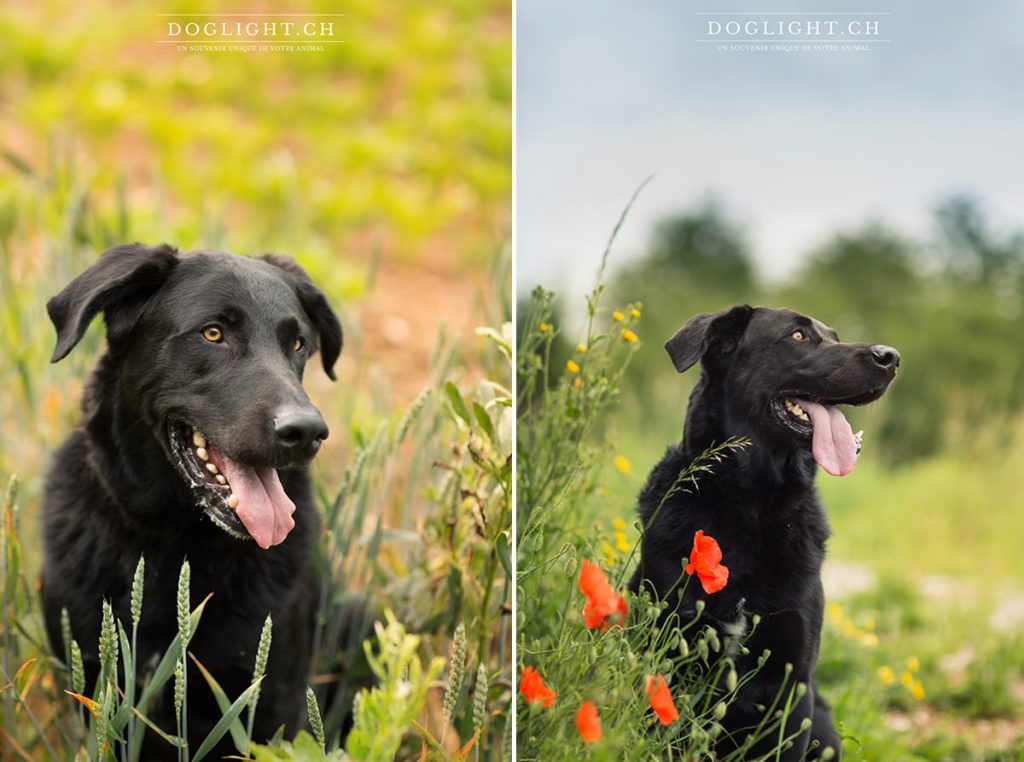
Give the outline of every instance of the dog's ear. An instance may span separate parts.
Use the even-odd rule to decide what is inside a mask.
[[[98,312],[103,311],[106,318],[108,338],[117,338],[128,332],[141,315],[146,299],[162,286],[171,270],[178,263],[177,250],[170,245],[148,246],[136,243],[116,246],[103,253],[97,262],[71,281],[64,289],[46,303],[47,311],[56,329],[58,339],[50,362],[57,362],[63,358],[75,347]]]
[[[665,348],[678,372],[682,373],[701,360],[714,343],[725,355],[734,349],[747,326],[754,309],[748,305],[741,305],[717,312],[701,314],[692,318],[670,339],[665,344]]]
[[[336,380],[333,367],[342,350],[343,342],[343,330],[337,317],[324,295],[313,283],[304,269],[290,257],[268,253],[261,259],[283,270],[291,276],[298,296],[303,308],[313,323],[318,333],[321,357],[324,369],[330,379]]]

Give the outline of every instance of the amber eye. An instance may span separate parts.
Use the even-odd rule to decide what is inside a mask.
[[[800,330],[796,330],[791,333],[791,338],[797,341],[802,341],[806,338],[804,333]]]
[[[302,350],[305,345],[305,338],[300,337],[295,340],[293,346],[293,350],[297,352]]]
[[[223,331],[218,325],[208,325],[202,331],[202,335],[205,340],[212,343],[219,343],[223,341]]]

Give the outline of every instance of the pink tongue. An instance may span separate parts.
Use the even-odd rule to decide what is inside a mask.
[[[836,476],[845,476],[853,470],[857,459],[857,443],[849,423],[837,408],[799,399],[793,400],[810,416],[813,428],[812,452],[816,462],[830,474]]]
[[[292,515],[296,506],[285,493],[275,468],[256,469],[238,464],[213,448],[209,448],[211,458],[224,474],[238,500],[236,512],[249,533],[263,550],[282,542],[295,525]]]

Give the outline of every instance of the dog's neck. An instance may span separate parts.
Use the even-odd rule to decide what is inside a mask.
[[[738,417],[732,420],[727,416],[723,389],[704,374],[691,393],[684,422],[683,449],[687,461],[694,462],[709,450],[731,439],[742,439],[748,441],[746,445],[728,452],[720,468],[729,468],[731,475],[739,484],[753,490],[762,490],[767,487],[804,486],[811,490],[817,468],[811,453],[802,447],[770,441],[748,422]]]
[[[125,519],[146,533],[176,531],[184,526],[181,507],[191,502],[189,490],[177,473],[153,431],[153,424],[132,400],[136,395],[127,393],[126,382],[119,374],[120,361],[109,351],[100,359],[91,376],[83,399],[84,425],[95,475]]]

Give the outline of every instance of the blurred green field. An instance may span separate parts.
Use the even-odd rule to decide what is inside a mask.
[[[335,384],[314,370],[305,383],[333,432],[313,470],[329,528],[318,562],[333,591],[324,613],[329,624],[350,591],[369,591],[417,641],[412,657],[424,664],[423,684],[407,695],[402,685],[410,654],[390,659],[384,699],[367,698],[369,735],[411,756],[447,759],[476,734],[478,758],[501,758],[511,693],[509,591],[506,573],[511,474],[502,471],[512,436],[503,397],[512,383],[503,326],[511,317],[511,3],[504,0],[434,4],[412,0],[396,6],[358,0],[345,6],[339,45],[304,53],[181,53],[158,44],[164,23],[156,6],[98,1],[72,5],[48,0],[7,5],[0,12],[0,365],[0,481],[16,472],[21,484],[16,513],[7,506],[0,665],[10,677],[34,657],[15,687],[0,692],[5,741],[19,758],[47,758],[46,743],[66,745],[48,758],[71,758],[84,736],[59,694],[68,684],[63,668],[35,644],[41,630],[34,585],[40,562],[37,507],[49,454],[76,424],[84,379],[104,348],[100,320],[66,361],[49,365],[54,334],[45,314],[45,301],[110,246],[126,241],[169,242],[182,249],[219,248],[250,256],[272,251],[297,258],[326,293],[345,327],[345,344]],[[454,685],[454,711],[442,712],[452,637],[461,624],[468,633],[466,678]],[[250,7],[190,1],[173,7],[179,13],[253,11]],[[336,744],[341,715],[324,707],[329,742]],[[336,3],[312,0],[301,7],[303,13],[337,12]],[[295,12],[293,4],[271,1],[262,12]],[[475,402],[487,411],[466,419],[458,412]]]

